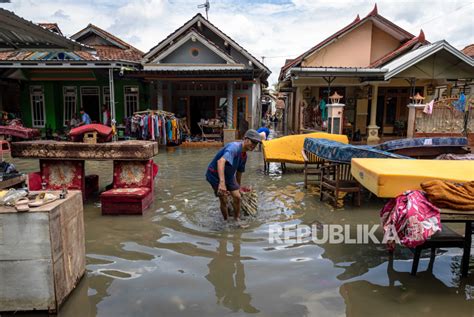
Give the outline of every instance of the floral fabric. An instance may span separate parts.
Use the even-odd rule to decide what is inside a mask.
[[[64,188],[71,189],[83,190],[84,184],[84,161],[74,161],[52,160],[40,160],[40,165],[42,180],[46,185],[46,189],[59,190]]]
[[[380,213],[381,221],[384,231],[395,229],[401,244],[408,247],[413,248],[422,244],[435,233],[441,230],[440,213],[439,209],[435,206],[427,199],[422,191],[414,190],[416,191],[408,191],[389,201],[382,209]],[[392,245],[389,242],[389,247]]]
[[[151,188],[153,180],[152,177],[153,173],[152,170],[152,166],[150,161],[114,161],[114,188],[133,188],[146,187]]]

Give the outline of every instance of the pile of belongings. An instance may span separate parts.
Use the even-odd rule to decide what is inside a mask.
[[[20,175],[21,175],[16,169],[15,165],[12,164],[5,161],[4,161],[0,163],[0,176],[1,180],[5,180],[16,177]]]
[[[422,244],[435,233],[441,230],[440,211],[433,203],[429,201],[424,192],[419,190],[407,191],[395,198],[390,200],[382,209],[380,213],[381,222],[385,233],[390,232],[396,238],[387,242],[387,246],[389,250],[393,250],[396,242],[400,243],[405,246],[410,248],[414,248]]]
[[[40,130],[31,128],[24,127],[19,119],[13,119],[9,124],[4,126],[0,126],[0,135],[4,135],[25,139],[32,139],[40,137]]]
[[[425,181],[421,185],[422,188],[426,193],[427,198],[438,207],[466,211],[474,211],[474,181],[463,183],[457,183],[439,180]]]

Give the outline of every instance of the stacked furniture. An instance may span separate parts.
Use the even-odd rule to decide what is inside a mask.
[[[31,174],[30,189],[56,189],[81,190],[84,197],[98,189],[98,176],[85,176],[85,160],[114,160],[114,174],[112,188],[101,195],[102,207],[102,214],[141,214],[153,202],[153,183],[156,173],[152,159],[158,152],[158,144],[155,142],[134,140],[95,144],[48,141],[34,141],[16,142],[12,144],[12,157],[31,158],[40,159],[40,173]],[[33,188],[32,185],[41,188]]]
[[[320,176],[320,199],[323,200],[326,196],[333,201],[334,205],[337,205],[337,201],[340,193],[353,193],[353,202],[360,207],[361,193],[361,186],[351,173],[351,159],[355,157],[397,158],[398,159],[407,157],[375,149],[369,146],[356,146],[342,143],[326,139],[314,138],[306,138],[304,142],[304,152],[310,154],[326,163],[319,166]],[[311,172],[315,173],[318,171],[314,170]]]

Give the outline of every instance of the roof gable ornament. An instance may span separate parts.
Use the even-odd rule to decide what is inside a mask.
[[[376,2],[373,9],[367,16],[374,16],[378,15],[378,10]]]

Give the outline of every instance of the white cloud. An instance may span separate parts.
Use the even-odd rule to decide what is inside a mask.
[[[265,55],[265,63],[273,72],[269,83],[276,82],[281,67],[287,58],[294,58],[351,22],[358,13],[363,19],[373,8],[374,2],[358,0],[343,0],[321,1],[306,0],[276,1],[259,1],[211,0],[209,18],[211,22],[236,41],[258,59]],[[197,5],[205,1],[187,0],[118,0],[81,2],[70,0],[58,2],[52,0],[34,1],[21,0],[8,4],[0,4],[0,6],[34,22],[57,22],[65,35],[70,35],[85,27],[89,23],[93,23],[146,52],[187,21],[198,12],[204,13],[203,9],[197,9]],[[472,21],[474,14],[474,3],[469,0],[455,0],[451,1],[439,0],[428,1],[412,0],[377,0],[378,13],[416,36],[422,27],[428,40],[432,42],[443,38],[459,49],[474,42],[474,25]]]

